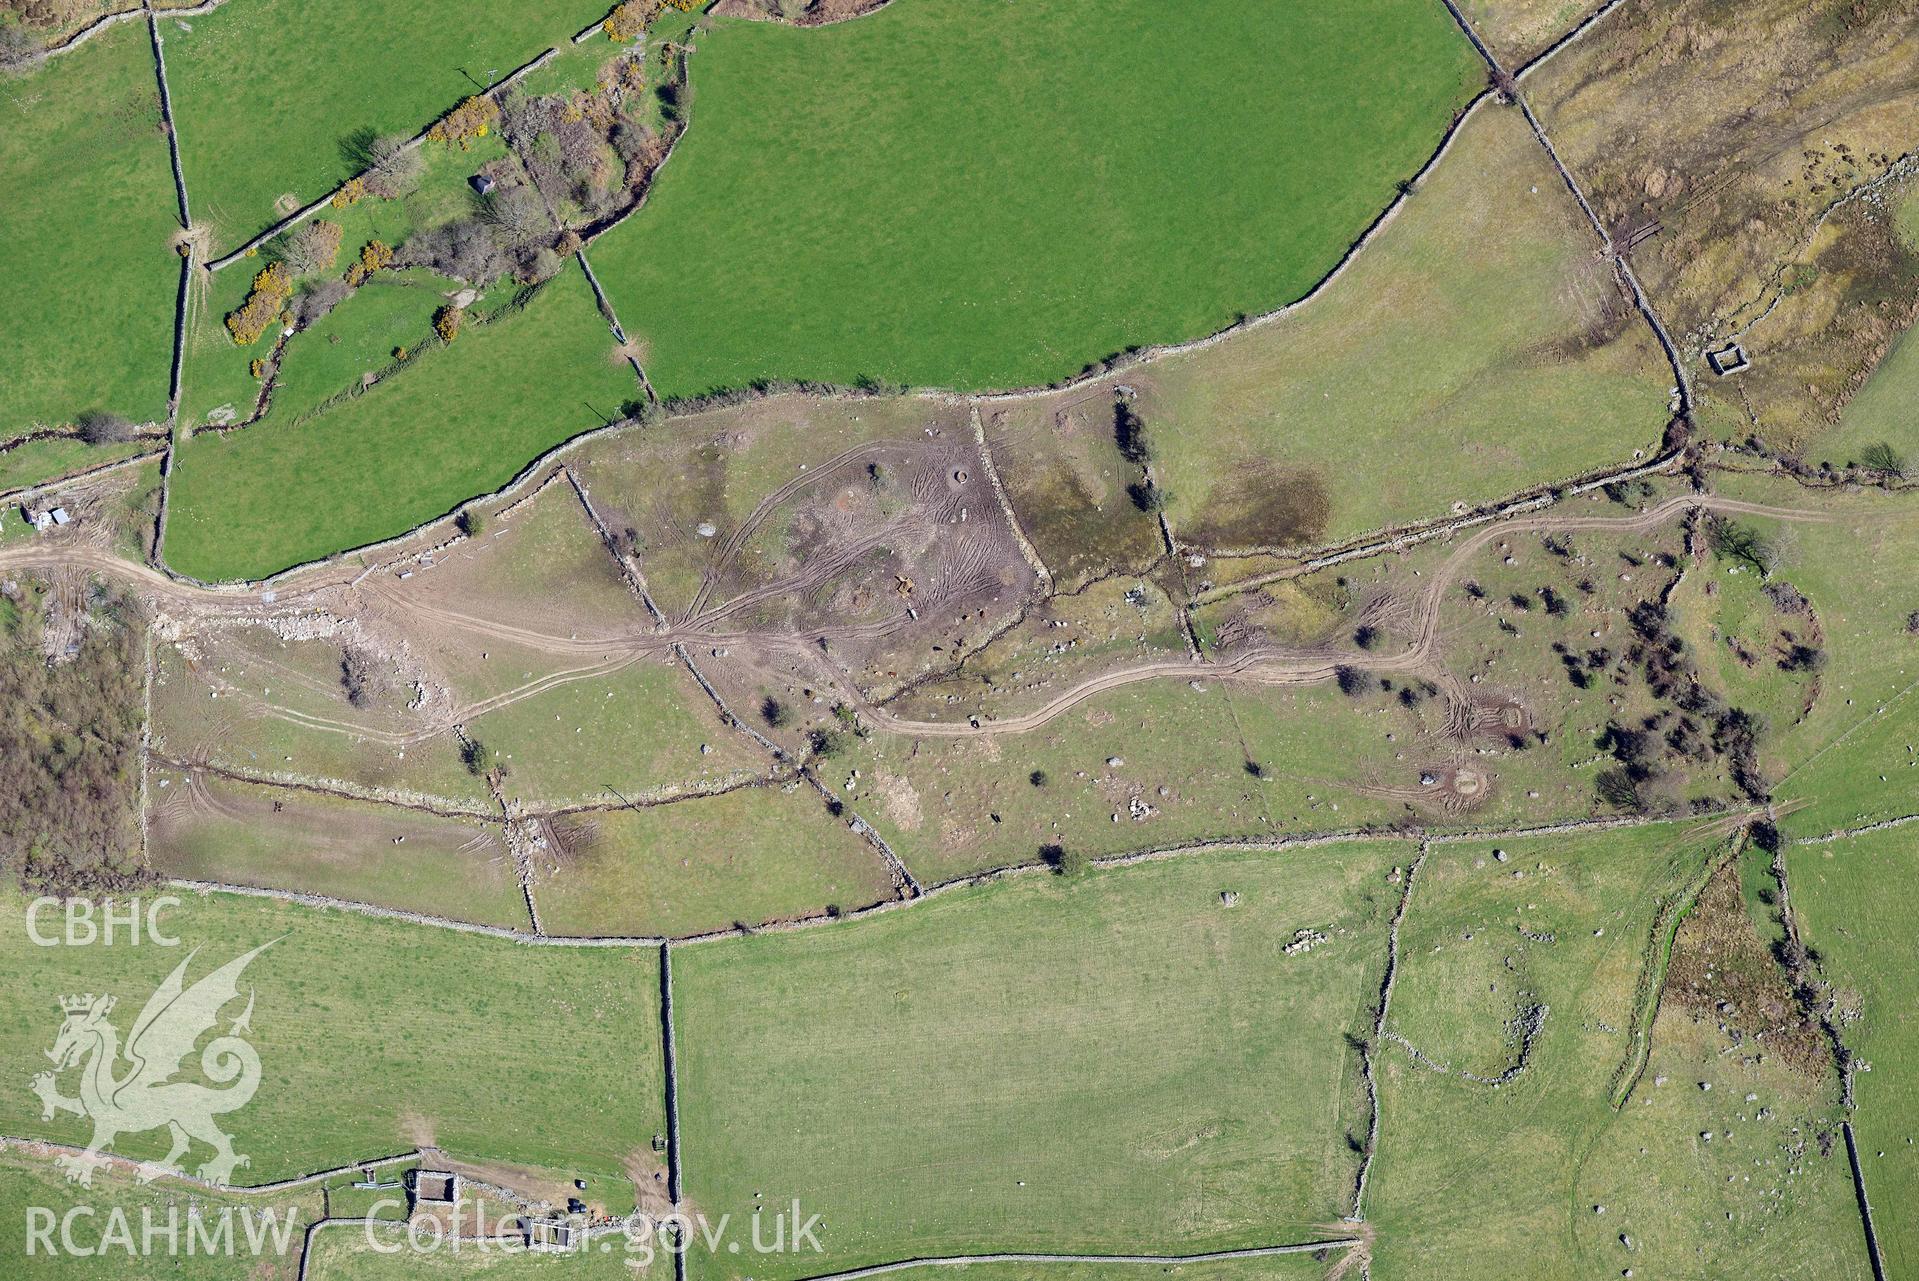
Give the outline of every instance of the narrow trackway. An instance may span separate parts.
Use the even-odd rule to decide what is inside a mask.
[[[1034,731],[1086,699],[1130,684],[1155,679],[1232,679],[1251,684],[1274,685],[1316,684],[1333,678],[1338,668],[1350,661],[1344,656],[1326,653],[1302,655],[1264,647],[1220,664],[1202,660],[1164,660],[1130,665],[1087,679],[1035,711],[1002,719],[950,723],[907,719],[869,705],[860,708],[860,717],[880,729],[923,737],[963,737],[982,734],[1016,734]],[[1401,670],[1418,665],[1420,655],[1411,652],[1363,663],[1368,669],[1378,671]]]
[[[1485,525],[1466,537],[1436,572],[1417,603],[1415,638],[1404,651],[1383,657],[1360,652],[1260,648],[1225,661],[1159,660],[1132,664],[1090,677],[1035,711],[1002,719],[958,722],[923,721],[897,716],[849,691],[866,722],[888,731],[925,737],[960,737],[1031,732],[1091,697],[1141,681],[1163,679],[1217,679],[1272,686],[1309,685],[1332,680],[1342,665],[1380,672],[1439,670],[1440,624],[1445,597],[1474,555],[1495,538],[1526,532],[1599,530],[1621,532],[1652,529],[1692,510],[1721,511],[1800,521],[1827,521],[1823,513],[1751,503],[1712,495],[1679,495],[1627,517],[1566,516],[1550,510]],[[509,641],[547,654],[592,657],[593,661],[454,711],[448,724],[508,705],[562,683],[608,673],[645,657],[680,652],[689,644],[721,645],[759,639],[777,643],[782,637],[696,627],[640,628],[628,633],[581,640],[422,605],[383,584],[369,589],[391,606],[470,635]],[[128,580],[161,600],[222,613],[275,613],[341,584],[337,577],[268,605],[259,589],[217,589],[183,584],[150,567],[127,562],[99,548],[77,544],[48,548],[32,544],[0,551],[0,568],[80,568]],[[289,712],[285,715],[310,728],[336,731],[396,745],[416,742],[446,728],[439,723],[416,731],[383,731]],[[707,611],[708,616],[726,612],[723,606]]]
[[[217,603],[230,606],[258,598],[258,593],[228,592],[196,587],[180,582],[149,566],[129,561],[91,544],[74,543],[50,545],[35,542],[0,548],[0,570],[75,568],[126,581],[159,599],[202,605]]]
[[[1129,665],[1090,678],[1032,712],[1003,719],[953,723],[908,720],[870,706],[861,706],[861,716],[878,728],[925,737],[961,737],[985,734],[1016,734],[1035,730],[1088,698],[1139,681],[1165,678],[1218,679],[1268,685],[1316,684],[1331,679],[1342,665],[1378,672],[1399,671],[1431,672],[1438,664],[1440,622],[1446,594],[1462,574],[1469,559],[1495,538],[1531,531],[1599,531],[1626,532],[1656,528],[1691,510],[1734,512],[1789,520],[1822,521],[1829,519],[1825,514],[1751,503],[1710,495],[1680,495],[1663,501],[1634,516],[1620,518],[1547,515],[1519,518],[1483,527],[1465,539],[1436,572],[1418,602],[1415,640],[1399,654],[1379,658],[1365,652],[1290,651],[1264,647],[1224,662],[1164,660]]]

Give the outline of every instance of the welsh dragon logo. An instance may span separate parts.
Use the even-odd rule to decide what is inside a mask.
[[[171,1133],[171,1150],[159,1163],[141,1165],[141,1182],[178,1170],[194,1139],[213,1147],[213,1157],[197,1169],[198,1177],[223,1185],[249,1158],[239,1154],[215,1118],[244,1106],[256,1092],[261,1076],[259,1056],[242,1035],[249,1032],[254,994],[249,990],[246,1007],[224,1034],[213,1037],[199,1053],[200,1069],[212,1086],[191,1080],[174,1080],[203,1034],[214,1027],[224,1006],[237,998],[239,976],[269,941],[187,986],[184,975],[197,950],[181,962],[145,1003],[122,1046],[118,1029],[109,1020],[116,998],[91,994],[61,998],[65,1019],[48,1057],[56,1066],[31,1081],[46,1121],[65,1111],[92,1119],[95,1129],[84,1153],[56,1158],[69,1181],[91,1186],[93,1170],[106,1163],[105,1153],[118,1136],[166,1127]],[[78,1097],[59,1094],[58,1075],[79,1068]]]

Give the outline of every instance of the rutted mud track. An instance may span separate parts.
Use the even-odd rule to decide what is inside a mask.
[[[0,552],[0,569],[80,569],[127,581],[165,609],[190,619],[271,619],[302,609],[328,606],[350,612],[356,594],[464,636],[510,643],[537,652],[574,659],[590,655],[595,660],[555,672],[472,704],[446,710],[414,730],[390,731],[269,707],[269,713],[308,726],[399,746],[419,742],[464,720],[514,703],[565,683],[611,674],[647,657],[666,658],[675,644],[712,647],[758,641],[789,650],[799,638],[788,632],[724,631],[691,623],[659,629],[639,618],[628,633],[586,638],[564,636],[427,605],[400,592],[389,581],[349,579],[345,567],[333,566],[312,585],[266,593],[259,589],[217,589],[188,585],[89,545],[57,546],[30,545]],[[1259,685],[1311,685],[1331,680],[1340,666],[1419,674],[1459,693],[1442,661],[1441,622],[1445,600],[1473,557],[1494,539],[1522,532],[1646,531],[1698,509],[1792,520],[1826,520],[1822,514],[1707,495],[1680,495],[1623,518],[1545,513],[1487,524],[1461,540],[1413,604],[1414,640],[1399,653],[1380,655],[1323,648],[1295,649],[1263,647],[1223,661],[1164,659],[1131,664],[1092,676],[1032,712],[1001,719],[937,722],[898,717],[848,689],[848,699],[873,726],[898,733],[935,737],[1025,733],[1039,728],[1091,697],[1137,682],[1166,679],[1217,679]],[[701,611],[700,620],[721,619],[772,589],[761,587]],[[846,629],[847,636],[872,629],[869,623]],[[822,629],[821,634],[833,640],[837,629]]]
[[[1164,660],[1134,664],[1092,677],[1031,713],[1000,720],[958,723],[909,721],[868,705],[861,713],[879,728],[931,737],[1019,733],[1035,730],[1089,697],[1139,681],[1166,678],[1217,678],[1264,685],[1305,685],[1329,681],[1340,666],[1361,667],[1374,672],[1415,672],[1449,689],[1456,683],[1441,663],[1440,624],[1446,594],[1459,581],[1472,557],[1491,541],[1517,532],[1640,531],[1654,529],[1694,510],[1732,512],[1791,520],[1824,521],[1822,514],[1762,505],[1708,495],[1682,495],[1663,501],[1634,516],[1617,518],[1543,515],[1490,524],[1464,539],[1438,570],[1415,604],[1416,635],[1412,644],[1398,654],[1382,656],[1321,650],[1258,649],[1226,662]]]

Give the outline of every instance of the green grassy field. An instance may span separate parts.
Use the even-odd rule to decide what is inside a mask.
[[[1873,444],[1889,443],[1908,467],[1919,466],[1919,415],[1912,411],[1915,396],[1919,396],[1919,340],[1910,328],[1896,337],[1861,389],[1845,407],[1838,427],[1814,446],[1817,456],[1842,465],[1858,461],[1858,456]],[[1919,250],[1919,187],[1908,184],[1891,211],[1901,238],[1909,249]]]
[[[168,241],[178,227],[165,135],[161,132],[155,73],[145,30],[138,23],[121,25],[32,72],[0,79],[0,173],[7,174],[8,196],[0,205],[0,241],[8,246],[6,287],[0,295],[0,440],[24,431],[36,423],[66,423],[87,410],[113,411],[139,423],[161,419],[166,409],[174,300],[181,266]]]
[[[644,1256],[627,1250],[621,1238],[613,1237],[614,1247],[604,1252],[595,1247],[577,1254],[554,1254],[516,1250],[479,1250],[469,1242],[457,1251],[449,1247],[430,1251],[403,1248],[408,1238],[402,1233],[368,1235],[364,1228],[342,1227],[324,1230],[315,1239],[306,1277],[311,1281],[519,1281],[630,1281],[634,1278],[663,1278],[671,1275],[670,1258],[663,1251],[654,1253],[652,1264],[642,1268],[631,1265]]]
[[[1061,586],[1071,588],[1115,566],[1139,567],[1152,563],[1164,550],[1158,522],[1129,498],[1128,486],[1140,481],[1139,469],[1122,458],[1114,437],[1114,405],[1109,395],[1093,395],[1067,408],[1047,401],[1023,400],[980,408],[984,433],[1011,506],[1043,562]]]
[[[291,344],[273,391],[271,417],[278,422],[296,422],[318,409],[324,401],[349,389],[365,372],[386,369],[396,348],[416,348],[430,343],[433,315],[444,303],[449,281],[375,277],[360,293],[315,325],[298,344]],[[423,277],[426,273],[404,273]]]
[[[933,883],[995,867],[1037,862],[1043,845],[1058,844],[1088,857],[1209,839],[1278,837],[1288,832],[1341,830],[1390,821],[1402,808],[1387,799],[1352,794],[1339,780],[1357,781],[1392,768],[1393,746],[1334,689],[1270,690],[1206,681],[1198,691],[1181,678],[1137,682],[1090,698],[1028,733],[960,738],[919,738],[908,732],[877,731],[847,744],[844,756],[824,764],[821,775],[878,829],[923,882]],[[1245,768],[1249,759],[1261,765],[1259,778]]]
[[[255,995],[250,1037],[263,1066],[254,1100],[223,1118],[239,1152],[252,1158],[235,1181],[258,1183],[432,1143],[460,1157],[563,1168],[617,1169],[629,1155],[643,1151],[664,1124],[657,1009],[657,955],[650,951],[525,949],[509,942],[215,894],[193,898],[163,918],[183,947],[36,947],[28,940],[24,899],[10,895],[0,906],[0,976],[15,997],[0,1027],[0,1067],[23,1084],[43,1069],[61,1020],[58,997],[77,992],[114,993],[120,1001],[113,1018],[124,1037],[141,1005],[192,947],[202,949],[190,969],[190,980],[256,946],[277,939],[243,975]],[[92,1127],[67,1113],[45,1122],[34,1094],[22,1087],[0,1101],[0,1129],[9,1134],[85,1144]],[[166,1152],[165,1131],[123,1135],[114,1151],[153,1160]]]
[[[1405,0],[1368,0],[1335,8],[1194,1],[1174,13],[1144,0],[1074,0],[985,11],[962,0],[910,0],[856,21],[814,31],[722,20],[697,35],[690,131],[643,213],[595,245],[594,261],[628,329],[650,346],[649,372],[664,396],[687,395],[773,376],[977,388],[1049,382],[1129,345],[1187,339],[1294,298],[1319,277],[1429,153],[1481,70],[1445,13]]]
[[[559,0],[536,6],[432,0],[400,11],[359,0],[321,6],[293,0],[250,0],[199,16],[162,23],[170,82],[196,218],[212,221],[216,248],[230,248],[298,207],[318,198],[355,172],[347,154],[361,133],[413,135],[461,100],[605,14],[607,0]]]
[[[46,483],[64,476],[116,461],[146,450],[158,451],[161,441],[152,441],[93,446],[73,437],[57,437],[26,443],[0,454],[0,490],[10,490]]]
[[[961,716],[1003,717],[1037,710],[1083,682],[1133,662],[1180,661],[1187,657],[1186,642],[1173,603],[1152,579],[1117,576],[1093,582],[1080,591],[1039,601],[1027,608],[1017,623],[969,656],[962,671],[914,685],[887,704],[892,714],[950,722]]]
[[[850,910],[894,897],[880,854],[828,813],[811,788],[757,787],[645,809],[603,811],[557,821],[562,830],[574,832],[583,848],[542,868],[534,889],[544,928],[554,934],[681,935],[818,913],[830,904]]]
[[[10,519],[4,512],[0,512],[0,546],[23,544],[34,536],[34,530],[17,511]]]
[[[1786,816],[1783,826],[1794,835],[1810,835],[1919,812],[1919,645],[1919,636],[1908,632],[1908,616],[1919,609],[1919,593],[1911,589],[1913,567],[1919,563],[1919,515],[1906,498],[1871,490],[1855,494],[1814,494],[1784,481],[1727,476],[1718,487],[1739,498],[1802,508],[1822,520],[1790,522],[1763,518],[1741,518],[1780,551],[1774,576],[1808,596],[1819,618],[1827,661],[1817,678],[1818,701],[1802,722],[1779,726],[1777,755],[1785,770],[1774,786],[1777,800],[1806,803]]]
[[[32,1281],[89,1281],[106,1275],[124,1281],[296,1281],[305,1226],[322,1216],[322,1197],[317,1187],[260,1197],[219,1194],[169,1181],[145,1186],[136,1184],[130,1173],[114,1170],[98,1172],[92,1189],[70,1185],[48,1157],[10,1151],[0,1155],[0,1265],[8,1277]],[[189,1238],[196,1223],[210,1237],[226,1221],[237,1249],[231,1254],[189,1249]],[[131,1248],[115,1244],[119,1237],[109,1235],[118,1213],[130,1230]],[[59,1220],[78,1209],[70,1224],[71,1253],[61,1241]],[[28,1234],[43,1225],[48,1212],[55,1220],[51,1238]],[[156,1229],[151,1253],[145,1250],[144,1224],[150,1220]],[[168,1225],[179,1225],[173,1249],[168,1247]]]
[[[313,218],[211,276],[197,275],[195,302],[185,343],[181,416],[188,424],[226,423],[251,417],[261,384],[249,369],[254,359],[267,360],[280,338],[279,326],[271,326],[252,344],[235,344],[223,320],[243,302],[255,274],[270,261],[285,261],[288,241],[316,221],[340,228],[339,258],[330,269],[293,275],[300,291],[322,280],[340,278],[364,245],[375,239],[397,250],[413,235],[472,213],[478,203],[467,178],[507,154],[505,141],[494,134],[474,141],[468,151],[433,143],[418,150],[419,173],[408,193],[391,199],[370,195],[343,207],[329,205]],[[318,321],[304,327],[284,347],[264,421],[284,422],[297,419],[370,373],[388,367],[395,347],[418,348],[432,337],[432,314],[466,285],[423,268],[381,271]]]
[[[1832,1099],[1771,1057],[1728,1054],[1726,1042],[1699,1020],[1662,1010],[1654,1025],[1647,1081],[1666,1080],[1635,1097],[1593,1141],[1568,1182],[1573,1204],[1557,1206],[1552,1234],[1566,1244],[1562,1259],[1635,1268],[1635,1276],[1722,1276],[1728,1268],[1767,1276],[1862,1281],[1872,1277]],[[1546,1255],[1521,1247],[1521,1257]]]
[[[394,535],[448,511],[467,497],[501,486],[544,449],[615,418],[639,390],[628,365],[614,360],[612,341],[583,278],[571,269],[538,290],[524,309],[466,329],[452,346],[427,348],[410,365],[366,392],[296,426],[271,423],[229,434],[201,433],[180,448],[171,490],[166,555],[174,569],[207,580],[258,578],[301,562]]]
[[[1308,1239],[1343,1212],[1356,1160],[1345,1137],[1366,1127],[1350,1032],[1359,1026],[1384,960],[1389,869],[1407,847],[1356,842],[1289,856],[1247,854],[1187,859],[1068,878],[1030,877],[955,894],[854,924],[680,948],[673,960],[687,1195],[709,1218],[800,1198],[807,1212],[823,1215],[823,1255],[697,1260],[701,1275],[796,1276],[917,1255],[1005,1250],[1178,1252]],[[1327,941],[1293,957],[1281,950],[1306,928],[1324,932]]]
[[[677,419],[668,431],[623,434],[597,443],[579,456],[577,470],[610,528],[635,530],[638,558],[656,603],[671,616],[690,607],[705,573],[727,571],[734,591],[765,581],[769,568],[746,555],[731,567],[720,560],[721,549],[762,500],[806,470],[819,468],[845,451],[878,440],[922,441],[928,428],[949,435],[967,431],[965,412],[957,407],[901,397],[851,401],[828,401],[784,394]],[[712,538],[697,535],[702,522],[714,525]]]
[[[244,347],[237,346],[224,324],[224,317],[240,307],[248,295],[252,278],[267,263],[257,257],[215,274],[198,273],[193,277],[189,321],[183,340],[180,421],[187,426],[247,420],[254,412],[261,383],[250,371],[251,361],[269,357],[278,330],[272,327],[255,342]],[[342,256],[358,252],[356,246],[342,249]]]
[[[1650,1055],[1637,1087],[1617,1112],[1607,1102],[1623,1066],[1634,1064],[1632,1032],[1650,1013],[1643,973],[1653,950],[1655,912],[1724,848],[1719,839],[1674,823],[1612,833],[1436,847],[1421,872],[1401,931],[1402,963],[1387,1025],[1447,1072],[1416,1062],[1400,1042],[1388,1042],[1381,1059],[1382,1140],[1366,1207],[1380,1234],[1372,1271],[1380,1280],[1583,1275],[1722,1276],[1736,1268],[1806,1278],[1865,1276],[1863,1248],[1845,1234],[1857,1228],[1843,1152],[1827,1157],[1811,1146],[1813,1132],[1832,1123],[1837,1084],[1806,1078],[1772,1056],[1733,1046],[1668,995],[1651,1027]],[[1497,1089],[1456,1075],[1462,1070],[1493,1078],[1520,1061],[1516,1016],[1534,1005],[1546,1010],[1524,1069]]]
[[[396,1198],[395,1189],[378,1187],[371,1188],[356,1186],[367,1181],[365,1167],[352,1172],[334,1175],[321,1183],[325,1196],[325,1209],[329,1218],[373,1218],[382,1221],[404,1221],[407,1212],[403,1201]],[[382,1183],[404,1179],[408,1172],[418,1170],[424,1164],[417,1157],[408,1160],[376,1167],[377,1180]]]
[[[1820,440],[1813,448],[1818,457],[1840,465],[1858,462],[1862,453],[1875,444],[1889,444],[1906,467],[1919,466],[1919,415],[1911,409],[1919,392],[1919,339],[1912,330],[1897,337],[1891,348],[1844,413],[1839,426],[1828,439]],[[1919,198],[1911,202],[1919,208]]]
[[[418,348],[432,341],[432,316],[460,286],[422,270],[380,273],[324,318],[290,340],[283,355],[263,423],[280,424],[298,421],[333,396],[349,391],[366,373],[383,371],[391,364],[395,347]],[[192,424],[246,420],[253,414],[261,384],[250,372],[251,361],[271,355],[278,329],[245,347],[235,345],[222,321],[245,299],[256,264],[238,265],[214,277],[188,342],[182,393],[182,418]],[[355,255],[364,237],[342,249],[343,262]]]
[[[1634,607],[1661,599],[1682,565],[1686,573],[1670,595],[1672,625],[1689,644],[1703,683],[1744,708],[1744,697],[1762,688],[1770,700],[1753,711],[1784,708],[1806,679],[1768,669],[1727,689],[1719,678],[1724,639],[1705,637],[1725,597],[1704,595],[1707,581],[1733,585],[1741,607],[1752,604],[1751,575],[1727,577],[1713,560],[1691,564],[1678,515],[1651,530],[1620,532],[1598,529],[1550,534],[1531,531],[1494,539],[1461,566],[1461,583],[1445,595],[1441,621],[1446,667],[1485,700],[1520,703],[1531,734],[1522,733],[1520,749],[1492,725],[1471,737],[1476,765],[1494,779],[1490,793],[1467,821],[1492,826],[1519,826],[1612,811],[1597,795],[1596,776],[1614,763],[1599,744],[1609,724],[1634,725],[1671,710],[1649,687],[1643,667],[1626,660],[1637,640],[1629,616]],[[1680,812],[1696,803],[1718,810],[1739,803],[1723,759],[1675,752],[1660,753],[1652,775],[1641,781],[1641,795],[1651,808]],[[1383,591],[1394,597],[1420,590],[1454,549],[1438,541],[1391,560],[1346,571],[1351,590],[1362,598]],[[1569,500],[1559,510],[1569,518],[1624,521],[1665,494],[1655,491],[1619,505],[1596,493]],[[1446,701],[1436,698],[1421,704],[1421,730],[1401,729],[1402,742],[1446,732]],[[1389,620],[1381,625],[1385,653],[1410,642],[1411,635]],[[1567,658],[1584,667],[1585,687],[1574,684]],[[1772,778],[1783,768],[1762,752]],[[1552,592],[1560,613],[1546,607],[1544,592]],[[1604,651],[1611,659],[1593,667],[1591,655]],[[1474,584],[1483,596],[1470,595],[1464,584]]]
[[[1156,477],[1172,493],[1169,518],[1182,541],[1215,547],[1296,546],[1340,539],[1371,529],[1446,514],[1455,502],[1473,504],[1619,462],[1656,447],[1666,421],[1670,375],[1645,325],[1621,301],[1608,270],[1593,257],[1594,237],[1519,115],[1485,107],[1464,126],[1453,149],[1339,282],[1296,314],[1205,350],[1158,362],[1123,379],[1141,390],[1137,408],[1157,457]]]
[[[1601,0],[1463,0],[1460,7],[1508,70],[1517,68],[1575,25],[1600,4]]]
[[[382,688],[363,711],[347,704],[339,680],[344,651],[340,644],[321,639],[288,641],[264,629],[231,629],[196,638],[188,646],[156,645],[152,709],[152,748],[166,758],[203,763],[256,777],[433,800],[437,808],[491,815],[498,810],[485,784],[463,765],[458,739],[450,730],[404,746],[378,742],[352,731],[392,731],[418,724],[402,710],[410,690]]]
[[[1152,1277],[1175,1277],[1182,1281],[1319,1281],[1328,1275],[1328,1263],[1315,1260],[1308,1254],[1169,1265],[1137,1265],[1090,1263],[984,1263],[924,1270],[920,1277],[951,1279],[955,1281],[1128,1281],[1129,1277],[1144,1281]],[[1342,1254],[1337,1250],[1330,1257],[1335,1264]]]
[[[1680,586],[1668,598],[1678,618],[1677,631],[1702,661],[1705,681],[1731,703],[1759,715],[1774,732],[1775,745],[1815,708],[1820,688],[1818,675],[1808,670],[1786,671],[1778,665],[1794,643],[1814,643],[1820,638],[1811,614],[1784,614],[1765,594],[1766,581],[1748,564],[1711,556],[1691,567]],[[1762,758],[1771,776],[1780,777],[1791,765],[1774,750]]]
[[[1911,994],[1911,977],[1919,968],[1919,947],[1902,894],[1887,891],[1919,873],[1919,829],[1906,828],[1878,832],[1829,844],[1794,847],[1787,854],[1792,901],[1806,944],[1820,952],[1822,974],[1837,987],[1841,1011],[1857,1011],[1858,1019],[1843,1026],[1841,1034],[1852,1053],[1872,1070],[1856,1072],[1854,1121],[1866,1183],[1889,1276],[1910,1275],[1919,1265],[1919,1223],[1909,1211],[1919,1200],[1919,1143],[1914,1142],[1914,1119],[1919,1113],[1919,1024]]]
[[[713,788],[764,773],[763,763],[741,745],[737,733],[720,722],[711,702],[676,661],[647,658],[603,677],[564,684],[472,719],[466,732],[510,768],[502,791],[529,804],[611,804]]]
[[[497,825],[438,816],[281,788],[236,783],[213,777],[194,780],[178,770],[156,770],[149,784],[162,796],[149,823],[149,861],[156,871],[171,877],[301,891],[519,929],[531,927],[515,869]]]

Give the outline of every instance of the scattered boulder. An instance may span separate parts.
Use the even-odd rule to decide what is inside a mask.
[[[1283,947],[1284,955],[1291,956],[1305,953],[1327,940],[1327,935],[1320,931],[1309,929],[1300,929],[1296,933],[1292,941]]]

